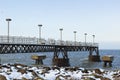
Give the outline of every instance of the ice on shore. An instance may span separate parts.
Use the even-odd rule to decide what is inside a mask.
[[[99,69],[87,69],[75,67],[47,67],[29,66],[22,64],[2,64],[4,65],[0,65],[0,80],[17,80],[15,79],[24,80],[119,80],[120,78],[120,70],[111,71],[107,70]]]

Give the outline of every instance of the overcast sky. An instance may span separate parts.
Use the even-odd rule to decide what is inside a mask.
[[[10,34],[11,36],[15,36],[38,37],[38,33],[39,29],[38,28],[38,24],[42,24],[43,25],[42,30],[42,38],[48,39],[49,38],[53,38],[57,40],[60,39],[60,33],[59,28],[63,28],[63,40],[74,40],[74,36],[73,31],[77,31],[77,41],[84,42],[84,33],[87,33],[87,41],[90,42],[91,42],[93,38],[92,36],[94,33],[95,37],[95,42],[97,42],[100,44],[100,48],[103,49],[120,49],[120,0],[0,0],[0,35],[7,35],[7,22],[4,20],[7,18],[11,18],[12,20],[10,23]]]

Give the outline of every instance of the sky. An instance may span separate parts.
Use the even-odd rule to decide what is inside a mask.
[[[41,36],[46,39],[51,38],[58,40],[60,39],[60,33],[59,29],[63,27],[63,40],[67,40],[74,41],[74,35],[73,31],[77,31],[76,36],[77,41],[84,42],[85,38],[84,33],[87,33],[87,42],[92,42],[93,38],[92,35],[95,35],[95,42],[99,43],[100,50],[101,49],[120,49],[120,0],[0,0],[0,35],[7,35],[7,25],[6,18],[11,18],[12,20],[10,23],[10,35],[12,36],[16,36],[35,37],[39,38],[39,31],[38,24],[42,24],[43,25],[41,30],[42,32]]]

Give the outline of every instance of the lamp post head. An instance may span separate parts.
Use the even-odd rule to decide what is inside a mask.
[[[61,31],[64,29],[62,28],[58,29]]]
[[[42,24],[38,24],[39,27],[42,27]]]
[[[94,37],[95,37],[95,35],[91,35]]]
[[[77,31],[74,31],[74,33],[77,33]]]
[[[87,35],[87,33],[84,33],[84,35]]]
[[[6,21],[11,21],[13,19],[7,18]]]

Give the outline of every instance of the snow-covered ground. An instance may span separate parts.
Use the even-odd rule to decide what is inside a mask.
[[[0,80],[120,80],[120,70],[115,70],[109,71],[111,70],[95,69],[87,69],[76,67],[47,67],[33,66],[29,66],[22,64],[3,64],[1,65],[0,66]]]

